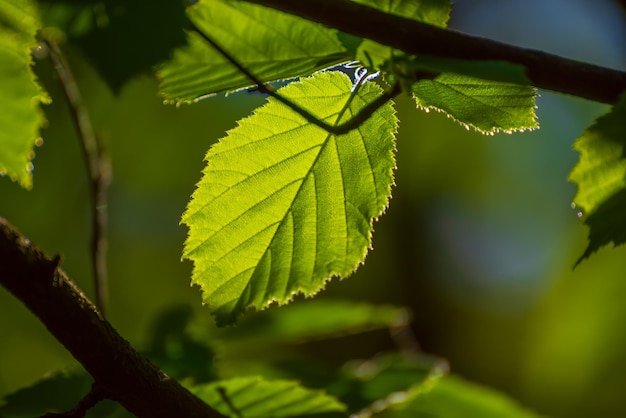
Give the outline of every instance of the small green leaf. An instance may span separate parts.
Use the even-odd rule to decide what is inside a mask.
[[[456,121],[467,128],[471,127],[483,133],[510,132],[536,129],[538,126],[535,113],[535,102],[536,92],[533,87],[494,81],[490,81],[449,73],[445,73],[432,80],[420,80],[412,86],[413,95],[418,107],[428,110],[434,110],[443,112]]]
[[[340,412],[345,410],[345,406],[335,398],[319,390],[308,389],[301,386],[298,382],[282,380],[267,381],[259,377],[245,377],[199,385],[189,388],[191,392],[223,414],[231,417],[260,418],[274,418],[303,416],[331,412]]]
[[[33,149],[39,137],[39,130],[45,119],[39,106],[41,102],[48,102],[48,97],[37,82],[31,68],[32,63],[31,50],[38,45],[35,36],[39,26],[36,9],[30,1],[15,2],[1,0],[0,5],[0,93],[0,143],[0,175],[7,175],[26,189],[32,188],[32,173],[33,167],[31,161],[34,157]]]
[[[451,4],[449,0],[422,0],[418,1],[412,0],[354,0],[355,2],[377,9],[386,13],[418,21],[443,28],[447,26],[451,10]]]
[[[184,256],[194,261],[192,281],[202,287],[204,300],[220,324],[232,323],[247,307],[266,308],[271,302],[286,303],[299,291],[309,296],[319,291],[331,277],[346,277],[362,262],[370,245],[373,220],[382,214],[388,203],[393,179],[396,119],[392,105],[387,102],[358,128],[340,136],[330,134],[277,101],[272,99],[245,120],[224,139],[209,150],[206,159],[209,163],[182,219],[189,228],[189,236],[185,243]],[[289,85],[279,92],[330,125],[350,119],[381,94],[381,87],[367,82],[354,94],[350,79],[341,72],[325,72]]]
[[[382,410],[372,416],[379,418],[412,418],[417,417],[440,418],[465,418],[469,417],[492,418],[539,418],[539,415],[522,408],[515,401],[496,391],[466,381],[456,376],[448,375],[415,386],[406,393],[396,393],[389,398],[386,405],[381,404]]]
[[[626,128],[624,122],[626,115],[626,95],[622,95],[620,100],[609,113],[597,119],[577,140],[574,147],[580,154],[579,161],[570,174],[569,179],[579,187],[574,200],[574,206],[586,214],[585,223],[590,227],[588,247],[580,258],[577,263],[588,257],[602,246],[612,243],[616,246],[626,242]]]
[[[188,8],[188,15],[195,25],[259,80],[266,82],[308,75],[317,70],[350,60],[350,56],[338,39],[336,31],[297,17],[271,9],[241,1],[213,0],[200,2]],[[232,91],[256,84],[242,73],[219,52],[197,33],[191,31],[188,35],[189,46],[176,50],[173,59],[162,66],[158,73],[161,80],[161,92],[168,102],[191,102],[215,93]]]
[[[406,0],[356,0],[356,2],[375,8],[386,13],[414,20],[443,28],[445,28],[451,12],[451,5],[449,0],[426,0],[422,1]],[[397,56],[402,57],[408,57],[403,52],[368,39],[365,39],[360,45],[357,50],[356,59],[369,68],[377,70],[385,70],[394,73],[398,70],[395,66],[395,59]]]

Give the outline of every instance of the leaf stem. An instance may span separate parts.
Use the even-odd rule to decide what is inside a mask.
[[[357,128],[386,103],[401,93],[400,86],[396,82],[375,100],[369,103],[359,111],[359,113],[349,120],[339,125],[330,125],[320,120],[298,105],[287,98],[279,94],[275,89],[263,82],[250,72],[224,49],[205,33],[191,23],[190,29],[199,35],[243,74],[254,83],[259,91],[272,97],[279,101],[301,116],[309,122],[325,130],[331,134],[338,135],[345,134],[352,130]],[[360,84],[365,81],[366,77],[362,77],[359,81]]]
[[[53,65],[61,83],[71,110],[72,116],[78,129],[83,156],[85,160],[90,181],[92,235],[90,245],[95,293],[95,302],[99,311],[104,315],[108,297],[107,262],[106,263],[108,245],[107,234],[108,215],[107,206],[108,198],[107,193],[111,180],[111,166],[109,157],[103,150],[102,146],[94,132],[88,112],[70,67],[59,46],[53,40],[47,39],[46,43],[48,47]]]

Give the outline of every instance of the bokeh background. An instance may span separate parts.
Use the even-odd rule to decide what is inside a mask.
[[[607,106],[542,91],[537,103],[541,129],[532,133],[486,136],[463,129],[442,115],[417,111],[408,97],[398,98],[399,125],[396,184],[390,208],[375,226],[374,247],[363,267],[347,280],[331,282],[318,298],[346,298],[407,306],[413,311],[412,327],[423,351],[448,359],[452,370],[469,379],[502,390],[543,415],[558,417],[626,417],[626,248],[605,248],[573,269],[586,244],[587,229],[571,207],[576,187],[566,179],[578,156],[571,147],[577,137]],[[109,145],[115,177],[110,190],[109,268],[111,297],[108,317],[118,331],[140,349],[148,344],[151,323],[163,310],[183,304],[205,316],[198,290],[189,286],[191,264],[179,261],[186,231],[178,222],[203,167],[203,158],[209,146],[265,99],[256,94],[242,93],[208,99],[194,106],[164,106],[157,94],[157,81],[147,75],[134,78],[114,94],[85,58],[76,51],[69,56],[98,133]],[[50,254],[63,254],[63,269],[92,297],[89,261],[89,211],[85,170],[77,138],[61,91],[47,63],[41,61],[37,72],[56,101],[45,108],[50,125],[43,131],[44,145],[37,149],[34,190],[24,191],[7,179],[0,179],[0,213]],[[623,3],[611,0],[455,0],[451,28],[618,69],[626,70],[626,13]],[[47,373],[75,365],[70,355],[21,304],[0,287],[0,396],[32,383]]]

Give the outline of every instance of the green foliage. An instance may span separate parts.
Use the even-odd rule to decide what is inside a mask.
[[[337,32],[299,18],[245,2],[225,0],[212,0],[198,3],[188,9],[189,17],[200,31],[210,35],[213,40],[256,77],[264,82],[287,79],[310,74],[315,71],[351,59],[337,37]],[[188,31],[189,46],[176,50],[173,59],[162,66],[158,74],[162,80],[161,91],[167,101],[179,103],[194,101],[218,92],[227,92],[256,85],[253,81],[235,67],[197,32]]]
[[[40,136],[39,131],[45,120],[39,107],[41,102],[48,102],[47,96],[37,83],[31,68],[32,60],[30,51],[38,45],[35,35],[39,27],[36,8],[30,1],[17,2],[10,0],[2,0],[0,4],[0,92],[0,145],[0,175],[7,175],[26,189],[32,188],[32,174],[33,166],[31,161],[34,157],[34,147]]]
[[[271,100],[209,150],[206,160],[210,161],[182,220],[191,229],[185,245],[184,256],[194,261],[193,282],[201,286],[204,300],[220,324],[232,323],[247,307],[263,308],[273,302],[286,303],[298,292],[311,295],[319,291],[332,276],[346,277],[361,263],[371,243],[372,221],[381,214],[387,205],[393,181],[395,116],[390,104],[381,108],[359,128],[341,136],[335,136],[305,120],[282,103]],[[280,94],[296,102],[319,119],[334,125],[351,118],[380,94],[380,88],[370,82],[353,91],[349,78],[338,72],[325,72],[281,89]]]
[[[448,73],[439,76],[432,80],[420,80],[412,86],[412,91],[418,107],[442,111],[458,122],[467,127],[472,127],[481,132],[487,133],[520,131],[537,128],[538,124],[535,119],[534,104],[536,93],[533,87],[493,81],[489,81]]]
[[[207,384],[194,386],[189,389],[200,398],[223,414],[235,418],[243,417],[250,418],[275,418],[304,416],[330,412],[342,411],[346,408],[337,400],[321,391],[302,388],[298,382],[277,380],[267,381],[259,377],[243,377],[229,380],[212,382]]]
[[[118,92],[130,79],[155,66],[162,96],[170,103],[192,103],[213,94],[231,92],[278,80],[288,84],[206,152],[206,168],[181,220],[190,229],[182,255],[193,262],[192,283],[201,287],[203,300],[219,325],[233,324],[244,311],[289,303],[298,294],[314,296],[334,277],[346,278],[359,267],[371,247],[374,221],[387,209],[394,180],[397,120],[391,95],[385,96],[388,83],[412,95],[418,108],[442,112],[463,126],[489,134],[537,129],[535,110],[536,92],[524,77],[524,68],[505,62],[475,62],[410,55],[375,42],[333,30],[307,20],[242,1],[205,0],[184,9],[178,0],[170,0],[157,7],[146,0],[131,2],[117,0],[106,2],[51,1],[46,4],[42,37],[51,36],[87,56],[111,87]],[[190,309],[173,309],[157,320],[146,355],[213,407],[232,417],[280,417],[325,414],[388,418],[421,417],[537,417],[502,395],[446,374],[445,362],[416,354],[413,345],[360,361],[353,360],[327,371],[305,361],[299,370],[292,362],[303,359],[295,347],[304,342],[323,342],[376,330],[407,331],[410,314],[405,308],[341,301],[315,301],[249,316],[235,328],[217,329],[203,321],[193,322]],[[0,172],[30,189],[33,152],[44,118],[38,106],[48,98],[35,79],[31,54],[41,25],[34,2],[0,1]],[[625,132],[626,96],[606,115],[597,120],[575,143],[581,159],[569,177],[579,186],[575,201],[590,228],[589,244],[581,260],[607,244],[626,243],[626,183]],[[6,396],[0,410],[1,416],[16,417],[70,409],[87,390],[90,382],[85,375],[64,373],[47,377],[31,387]],[[388,13],[445,28],[451,11],[448,0],[354,0]],[[315,120],[335,127],[353,119],[359,122],[354,129],[340,135],[324,130]],[[121,408],[106,403],[90,416],[127,415]],[[384,97],[374,113],[361,121],[358,112]],[[265,372],[259,377],[240,377],[247,366]],[[367,77],[364,68],[381,72],[381,77]],[[137,32],[137,23],[145,20],[152,24]],[[347,75],[355,67],[355,82]],[[354,60],[359,63],[331,69]]]
[[[586,258],[603,246],[612,242],[615,246],[626,243],[626,216],[624,212],[626,205],[626,126],[623,121],[626,116],[626,95],[623,95],[620,101],[612,108],[610,112],[597,120],[592,126],[588,128],[576,142],[574,146],[581,154],[579,161],[570,174],[570,180],[578,184],[578,191],[575,197],[573,207],[581,209],[586,214],[585,222],[590,228],[588,246],[578,262]]]
[[[538,418],[539,416],[522,408],[510,399],[494,391],[465,381],[459,377],[451,376],[446,376],[439,379],[432,380],[412,388],[404,394],[395,394],[383,408],[381,412],[375,412],[372,417],[389,418],[426,417],[431,418],[463,418],[467,417],[498,418],[504,417],[511,418]]]

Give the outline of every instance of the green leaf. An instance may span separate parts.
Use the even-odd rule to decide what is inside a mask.
[[[183,27],[186,23],[185,10],[182,0],[160,0],[157,6],[153,0],[110,0],[99,4],[84,8],[94,11],[85,18],[92,21],[83,23],[84,34],[77,39],[76,43],[97,69],[114,91],[119,91],[128,80],[142,73],[151,71],[152,67],[168,59],[173,49],[186,44]],[[70,26],[62,28],[73,33],[78,29]]]
[[[281,380],[266,381],[259,377],[243,377],[190,387],[191,392],[223,414],[231,417],[260,418],[274,418],[304,416],[329,412],[340,412],[345,410],[345,406],[336,399],[319,390],[308,389],[300,386],[298,382]]]
[[[369,409],[387,399],[393,399],[395,393],[404,392],[428,384],[434,379],[440,378],[448,369],[447,363],[440,359],[420,354],[403,352],[393,352],[389,353],[379,353],[375,357],[365,360],[353,360],[343,366],[340,373],[327,387],[327,391],[340,399],[347,404],[351,412],[363,411]]]
[[[396,393],[387,399],[387,404],[380,402],[381,411],[372,416],[379,418],[413,418],[417,417],[440,418],[465,418],[469,417],[492,418],[538,418],[539,416],[523,408],[511,399],[491,389],[467,382],[456,376],[449,375],[415,386],[407,393]]]
[[[383,305],[379,306],[351,301],[335,300],[312,300],[299,303],[278,311],[268,311],[242,321],[236,328],[225,328],[223,336],[237,340],[255,340],[255,344],[269,343],[273,344],[301,342],[341,336],[406,324],[410,319],[410,315],[407,309],[389,305]]]
[[[418,21],[443,28],[447,26],[451,10],[451,4],[449,0],[422,0],[418,1],[412,0],[354,0],[355,2],[377,9],[386,13]]]
[[[183,256],[194,261],[192,281],[202,287],[204,300],[220,324],[232,323],[247,307],[266,308],[271,302],[286,303],[299,291],[309,296],[319,291],[331,277],[346,277],[362,262],[370,245],[373,220],[382,214],[388,203],[393,179],[396,119],[392,105],[388,102],[356,129],[342,136],[332,135],[272,98],[268,103],[246,119],[208,152],[206,159],[209,163],[181,221],[190,227]],[[326,72],[289,85],[279,92],[330,125],[348,120],[381,94],[381,87],[367,82],[355,93],[351,92],[352,83],[344,73]]]
[[[202,1],[188,9],[188,15],[195,25],[259,80],[266,82],[308,75],[315,71],[352,59],[337,37],[336,31],[297,17],[260,6],[239,1],[214,0]],[[232,91],[256,84],[242,73],[219,52],[197,33],[188,32],[189,46],[176,50],[173,59],[162,66],[158,73],[161,80],[161,92],[167,101],[179,103],[195,101],[214,93]]]
[[[443,112],[456,121],[467,128],[471,127],[483,133],[488,133],[521,131],[534,129],[538,127],[534,110],[536,93],[534,87],[494,81],[489,81],[455,74],[445,73],[432,80],[420,80],[412,86],[413,95],[418,107],[427,110],[434,110]]]
[[[83,371],[64,371],[48,375],[32,385],[7,395],[0,401],[0,418],[18,418],[47,416],[46,413],[63,413],[73,409],[90,390],[94,379]],[[105,399],[89,410],[87,417],[92,418],[127,418],[133,416],[117,403]]]
[[[612,243],[616,246],[626,242],[626,176],[626,126],[624,122],[626,115],[626,95],[622,95],[620,100],[609,113],[601,117],[579,137],[574,146],[580,153],[579,161],[570,174],[569,179],[579,187],[572,206],[580,209],[580,214],[586,213],[585,223],[590,226],[588,247],[580,258],[577,263],[588,257],[602,246]]]
[[[46,120],[39,106],[41,102],[48,102],[47,96],[37,82],[31,68],[32,63],[31,50],[38,45],[35,36],[39,26],[36,9],[30,1],[0,0],[0,92],[0,145],[0,175],[7,175],[26,189],[32,188],[32,174],[33,166],[31,161],[34,157],[33,147],[39,140],[39,129]]]
[[[449,0],[424,0],[420,1],[408,0],[355,0],[357,2],[390,14],[425,23],[439,27],[445,28],[451,12],[451,5]],[[357,50],[356,59],[369,68],[377,70],[384,70],[393,73],[399,71],[395,64],[397,57],[401,60],[409,56],[403,52],[371,40],[365,39],[360,45]]]

